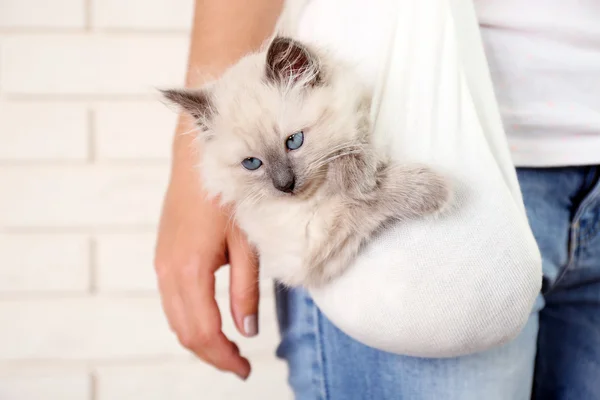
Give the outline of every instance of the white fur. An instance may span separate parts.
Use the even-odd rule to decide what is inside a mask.
[[[370,109],[370,95],[351,69],[313,49],[309,50],[298,44],[296,48],[278,47],[272,64],[281,69],[270,82],[265,73],[268,62],[267,51],[246,56],[224,73],[221,78],[202,89],[208,100],[195,103],[187,101],[185,107],[200,118],[199,147],[201,155],[200,171],[205,188],[211,197],[219,197],[222,203],[234,205],[235,219],[258,251],[262,273],[290,286],[316,286],[324,284],[343,273],[361,246],[385,221],[430,214],[438,210],[448,199],[448,190],[442,178],[423,166],[393,167],[375,151],[371,142]],[[274,186],[274,176],[283,171],[292,171],[296,184],[293,194],[283,192]],[[287,137],[298,131],[304,132],[304,144],[298,150],[288,151],[283,147]],[[242,167],[241,161],[250,156],[263,160],[263,167],[251,172]],[[301,68],[294,69],[299,60],[305,61]],[[175,101],[183,97],[179,94],[174,94]]]

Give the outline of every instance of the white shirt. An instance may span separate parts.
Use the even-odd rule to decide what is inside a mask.
[[[514,162],[518,166],[552,166],[600,164],[600,0],[475,0],[485,48],[504,125]]]

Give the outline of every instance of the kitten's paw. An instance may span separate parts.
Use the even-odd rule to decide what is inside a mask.
[[[287,287],[296,287],[303,286],[306,278],[306,269],[297,263],[285,262],[285,257],[279,257],[282,261],[275,263],[261,263],[260,265],[261,273],[266,277],[277,281]]]
[[[307,270],[307,272],[297,284],[307,289],[318,288],[322,288],[335,279],[339,275],[330,275],[326,273],[322,268],[312,268]]]
[[[387,177],[386,184],[383,185],[383,189],[388,193],[398,216],[407,216],[411,215],[416,216],[437,215],[443,212],[447,208],[451,201],[452,195],[451,183],[449,178],[427,166],[419,165],[413,165],[409,166],[396,166],[390,167],[387,171]]]
[[[449,178],[429,168],[424,168],[421,172],[421,176],[423,188],[422,195],[422,205],[421,212],[425,215],[429,215],[431,214],[438,215],[444,212],[448,207],[451,202],[452,195],[451,184]]]
[[[300,275],[301,274],[293,275],[287,274],[283,275],[279,275],[271,278],[276,280],[279,283],[286,287],[290,288],[294,288],[301,287],[305,289],[319,288],[324,286],[333,279],[317,272],[310,272]]]

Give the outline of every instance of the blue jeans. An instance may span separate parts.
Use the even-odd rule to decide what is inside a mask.
[[[542,253],[544,276],[543,288],[529,321],[520,335],[510,343],[478,354],[448,359],[427,359],[390,354],[362,345],[337,329],[319,310],[305,291],[300,289],[286,290],[277,287],[278,314],[282,339],[276,354],[287,361],[289,368],[289,382],[298,400],[385,400],[389,399],[426,400],[523,400],[532,398],[542,400],[564,399],[575,400],[600,399],[600,166],[517,170],[530,224]]]

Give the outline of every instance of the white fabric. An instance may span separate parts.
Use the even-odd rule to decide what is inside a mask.
[[[593,0],[578,1],[552,0],[477,0],[475,4],[498,102],[514,163],[519,166],[550,166],[596,164],[600,163],[600,45],[600,2]]]
[[[468,0],[373,0],[367,3],[363,0],[310,0],[301,15],[296,36],[300,39],[326,46],[354,65],[375,91],[376,104],[373,110],[377,143],[397,159],[429,162],[451,176],[456,186],[455,208],[446,216],[439,219],[397,224],[385,230],[363,250],[356,263],[345,275],[324,289],[310,292],[316,303],[332,322],[344,332],[369,346],[401,354],[437,357],[463,355],[501,344],[518,334],[528,317],[541,285],[541,264],[540,255],[528,225],[495,100],[479,34],[473,4]]]

